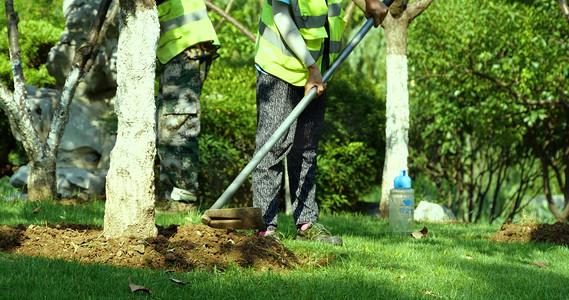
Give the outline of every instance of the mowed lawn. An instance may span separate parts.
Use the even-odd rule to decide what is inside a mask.
[[[181,273],[174,273],[161,270],[141,270],[33,257],[26,257],[0,252],[0,299],[121,299],[138,298],[161,299],[433,299],[569,299],[569,247],[546,243],[500,243],[491,241],[492,234],[500,229],[500,224],[462,224],[416,223],[416,230],[428,226],[429,233],[426,238],[416,239],[408,235],[389,233],[387,220],[353,214],[322,215],[320,220],[331,231],[345,239],[343,247],[294,240],[295,230],[291,217],[281,215],[279,221],[281,239],[286,247],[299,256],[317,259],[330,255],[333,259],[325,266],[304,268],[283,273],[254,271],[237,267],[215,272],[196,271]],[[0,225],[57,223],[61,222],[103,225],[104,202],[98,201],[72,205],[62,205],[52,201],[36,203],[0,200]],[[175,215],[157,215],[157,225],[181,224],[185,222],[199,223],[200,213]],[[129,276],[132,283],[147,287],[151,294],[140,291],[133,293],[128,284]],[[176,284],[171,278],[188,282],[184,285]],[[41,213],[32,213],[40,205]],[[540,263],[548,267],[538,266],[535,262]]]

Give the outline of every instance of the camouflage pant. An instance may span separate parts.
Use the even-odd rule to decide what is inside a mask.
[[[201,91],[212,58],[189,59],[185,52],[160,67],[160,82],[157,103],[157,148],[160,161],[160,189],[166,198],[177,200],[196,201],[198,193],[198,175],[199,169],[198,146],[198,136],[200,132],[200,99]]]

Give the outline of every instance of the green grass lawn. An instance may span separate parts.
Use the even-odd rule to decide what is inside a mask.
[[[496,243],[487,239],[501,226],[453,224],[417,223],[415,228],[429,227],[429,237],[418,240],[406,235],[389,233],[387,220],[351,214],[321,215],[321,221],[331,231],[344,239],[344,247],[298,241],[294,240],[295,230],[291,217],[280,215],[280,232],[283,243],[299,256],[309,253],[331,254],[336,257],[325,267],[314,267],[282,273],[269,272],[257,273],[247,269],[231,268],[223,272],[209,273],[198,271],[177,274],[158,270],[141,270],[40,258],[25,257],[0,252],[0,299],[114,299],[141,298],[164,299],[429,299],[433,298],[454,299],[569,299],[569,249],[565,246],[543,243],[536,244]],[[0,201],[0,224],[36,224],[64,222],[103,225],[104,203],[98,202],[68,206],[49,201],[38,203]],[[199,213],[181,215],[157,215],[157,225],[180,224],[184,222],[199,223]],[[146,286],[152,291],[151,296],[142,292],[132,293],[128,285],[129,275],[133,283]],[[183,286],[171,282],[170,277],[189,283]],[[544,268],[535,265],[536,260],[548,266]],[[38,206],[42,207],[40,213],[32,213]]]

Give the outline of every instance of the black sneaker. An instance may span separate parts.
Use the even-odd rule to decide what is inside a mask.
[[[332,236],[330,232],[321,224],[317,223],[310,223],[309,227],[305,230],[297,229],[297,235],[296,239],[299,240],[318,241],[335,245],[341,246],[343,243],[342,239],[338,237]]]

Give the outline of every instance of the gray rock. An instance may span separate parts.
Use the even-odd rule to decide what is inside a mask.
[[[420,201],[420,202],[414,212],[414,220],[419,221],[441,221],[454,220],[456,219],[454,215],[451,210],[439,204],[433,203],[426,201]]]
[[[51,75],[55,77],[57,87],[61,88],[64,83],[71,66],[75,52],[86,40],[99,7],[101,0],[65,0],[63,4],[64,17],[66,21],[66,25],[57,45],[50,50],[46,67]],[[80,96],[87,94],[97,94],[101,91],[116,88],[116,51],[118,36],[118,22],[114,22],[109,28],[106,35],[108,38],[103,42],[95,60],[95,63],[90,71],[86,75],[84,82],[78,86],[76,94]]]
[[[57,182],[57,190],[61,197],[91,197],[104,194],[105,184],[105,178],[108,170],[94,169],[68,168],[59,168],[56,170]],[[10,179],[10,183],[15,187],[24,189],[27,182],[29,170],[29,166],[23,166],[17,170]]]

